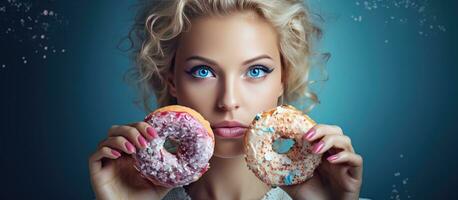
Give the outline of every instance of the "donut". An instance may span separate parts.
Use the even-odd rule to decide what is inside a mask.
[[[315,169],[321,162],[321,154],[314,154],[309,148],[311,144],[307,141],[302,139],[303,135],[316,124],[310,117],[290,105],[285,104],[261,113],[257,113],[249,127],[244,138],[244,148],[245,158],[248,168],[259,178],[265,183],[273,187],[285,185],[292,185],[302,183],[312,177]]]
[[[199,179],[209,168],[209,161],[213,154],[215,142],[213,133],[209,122],[202,117],[198,112],[188,107],[176,105],[172,105],[157,109],[145,117],[144,121],[150,124],[154,129],[158,136],[147,143],[147,148],[139,150],[133,155],[135,162],[134,166],[140,173],[140,175],[146,178],[155,184],[170,188],[180,186],[187,185]],[[177,148],[166,148],[168,142],[171,147]]]

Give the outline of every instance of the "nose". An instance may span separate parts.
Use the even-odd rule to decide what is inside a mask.
[[[237,91],[238,87],[237,86],[234,78],[226,78],[222,85],[219,96],[218,105],[217,104],[218,109],[222,110],[223,111],[231,111],[239,108],[240,107],[238,99],[238,95],[239,95]]]

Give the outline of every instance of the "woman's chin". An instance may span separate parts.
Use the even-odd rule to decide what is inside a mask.
[[[215,147],[213,156],[221,158],[233,158],[240,157],[244,155],[243,148],[243,138],[229,139],[223,139],[216,137],[215,138]]]

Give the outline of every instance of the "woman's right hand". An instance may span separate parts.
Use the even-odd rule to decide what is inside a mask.
[[[172,189],[155,185],[145,178],[144,179],[134,167],[134,160],[130,155],[136,153],[137,149],[142,149],[146,147],[146,143],[157,136],[153,128],[146,122],[140,122],[131,124],[119,126],[115,125],[109,129],[107,138],[99,143],[97,150],[89,157],[89,168],[91,179],[91,183],[97,200],[114,199],[161,199]]]

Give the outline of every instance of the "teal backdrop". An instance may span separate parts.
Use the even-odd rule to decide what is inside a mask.
[[[355,149],[364,159],[364,177],[361,196],[373,199],[457,199],[457,157],[456,152],[458,108],[457,29],[457,2],[451,0],[433,1],[383,0],[361,1],[315,0],[310,2],[312,10],[323,17],[324,36],[321,41],[320,50],[333,54],[325,66],[330,79],[316,88],[321,102],[310,114],[319,123],[338,124],[351,139]],[[132,103],[137,93],[122,80],[122,76],[131,64],[127,53],[117,48],[119,41],[127,34],[135,12],[134,5],[137,1],[52,1],[0,1],[0,39],[1,137],[0,141],[2,182],[0,199],[93,199],[94,195],[90,186],[87,160],[99,141],[106,136],[108,128],[114,124],[123,124],[142,120],[146,113]]]

